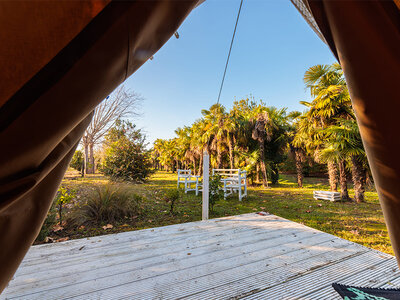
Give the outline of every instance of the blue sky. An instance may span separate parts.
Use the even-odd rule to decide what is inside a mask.
[[[191,124],[201,116],[201,109],[208,108],[216,102],[232,35],[240,0],[207,0],[192,12],[179,29],[180,39],[173,37],[154,55],[154,59],[148,61],[126,81],[125,86],[144,97],[141,109],[142,116],[131,121],[144,130],[151,144],[156,138],[173,138],[175,128]],[[305,90],[302,78],[308,67],[317,64],[329,64],[335,62],[335,58],[327,47],[316,35],[293,6],[289,0],[244,0],[220,102],[229,109],[234,101],[252,96],[256,100],[262,99],[269,106],[286,107],[290,110],[304,110],[298,101],[310,99],[309,92]]]

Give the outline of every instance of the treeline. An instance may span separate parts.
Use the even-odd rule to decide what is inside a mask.
[[[264,186],[268,186],[268,179],[274,184],[278,182],[280,165],[290,156],[295,162],[299,188],[303,186],[303,166],[312,162],[327,165],[330,189],[336,192],[340,186],[342,200],[349,200],[347,188],[348,177],[353,180],[356,202],[363,202],[364,194],[369,168],[343,73],[339,64],[317,65],[308,69],[304,76],[304,82],[313,99],[311,102],[299,102],[307,108],[304,112],[288,112],[286,108],[279,109],[265,104],[261,100],[258,102],[247,99],[234,102],[232,109],[228,111],[222,104],[214,104],[207,110],[202,110],[203,117],[192,124],[175,130],[176,137],[168,140],[159,139],[155,141],[152,156],[154,167],[174,171],[179,168],[190,168],[197,174],[202,174],[202,159],[204,150],[210,154],[210,163],[213,168],[238,168],[247,170],[250,183],[261,182]]]

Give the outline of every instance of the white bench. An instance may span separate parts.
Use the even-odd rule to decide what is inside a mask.
[[[242,201],[242,198],[247,196],[247,172],[239,169],[212,169],[212,175],[217,175],[221,176],[221,180],[223,183],[224,198],[225,198],[234,193],[238,192],[239,197],[239,201]]]
[[[321,191],[313,191],[313,195],[314,199],[319,200],[328,200],[333,202],[337,201],[341,201],[341,197],[339,192]]]
[[[201,176],[196,176],[191,174],[191,170],[186,170],[178,169],[177,172],[178,176],[177,183],[177,187],[179,190],[180,185],[184,183],[184,190],[186,194],[189,191],[196,191],[196,195],[198,195],[199,183],[199,177]],[[196,185],[193,189],[192,184]]]

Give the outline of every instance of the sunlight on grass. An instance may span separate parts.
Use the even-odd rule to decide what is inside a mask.
[[[305,178],[304,189],[297,188],[295,177],[291,175],[281,175],[280,183],[267,190],[259,186],[249,187],[248,197],[239,202],[236,194],[216,204],[210,218],[215,218],[259,211],[265,211],[360,244],[388,253],[393,254],[376,192],[369,191],[365,193],[366,203],[356,204],[352,202],[342,203],[338,202],[334,203],[326,201],[317,201],[312,198],[313,189],[328,190],[327,178]],[[174,215],[169,214],[169,205],[162,199],[161,195],[164,190],[176,188],[176,174],[164,172],[156,172],[146,184],[125,184],[131,191],[144,197],[143,212],[132,222],[125,224],[115,224],[113,229],[106,232],[110,233],[142,229],[201,220],[201,194],[196,197],[193,192],[184,195],[182,199],[177,203]],[[99,185],[108,184],[108,179],[100,175],[83,178],[79,177],[65,178],[62,184],[76,190],[79,201],[83,201],[90,190]],[[72,229],[69,233],[73,237],[80,237],[107,233],[98,228],[86,228],[82,233]],[[350,195],[353,195],[353,190],[349,189]]]

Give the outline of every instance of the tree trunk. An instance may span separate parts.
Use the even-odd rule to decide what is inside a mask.
[[[193,174],[196,174],[196,161],[194,157],[192,158],[193,168]]]
[[[354,156],[351,157],[352,165],[352,178],[354,186],[355,196],[355,201],[358,203],[364,202],[364,198],[365,186],[363,183],[363,178],[365,173],[362,166],[361,162]]]
[[[335,163],[333,162],[329,162],[327,163],[329,179],[330,189],[332,191],[337,191],[338,182],[337,177],[337,167]]]
[[[229,154],[230,164],[230,168],[233,169],[234,167],[234,162],[233,149],[232,140],[229,133],[228,132],[227,138],[228,136],[228,142]]]
[[[85,140],[84,142],[84,166],[85,174],[88,174],[89,160],[89,149],[88,144]]]
[[[200,156],[200,161],[199,163],[198,174],[196,175],[200,176],[202,175],[203,165],[203,153],[201,153]]]
[[[94,147],[93,143],[89,143],[88,145],[89,151],[88,155],[88,160],[87,171],[86,169],[87,174],[94,174],[95,167],[94,160]]]
[[[297,178],[298,187],[301,188],[303,187],[303,171],[302,158],[300,150],[295,150],[295,162],[296,166]]]
[[[341,192],[341,197],[342,201],[348,201],[349,199],[348,191],[347,186],[347,175],[345,162],[344,160],[340,160],[339,163],[340,186]]]
[[[264,187],[268,187],[268,181],[267,176],[266,167],[264,159],[264,142],[259,142],[260,154],[260,165],[262,173],[263,179],[263,185]]]
[[[220,147],[220,143],[218,141],[217,148],[217,169],[221,169],[223,167],[221,166],[222,160],[222,156]]]
[[[260,164],[258,163],[256,163],[256,182],[259,183],[260,181],[260,175],[259,177],[260,169]]]

